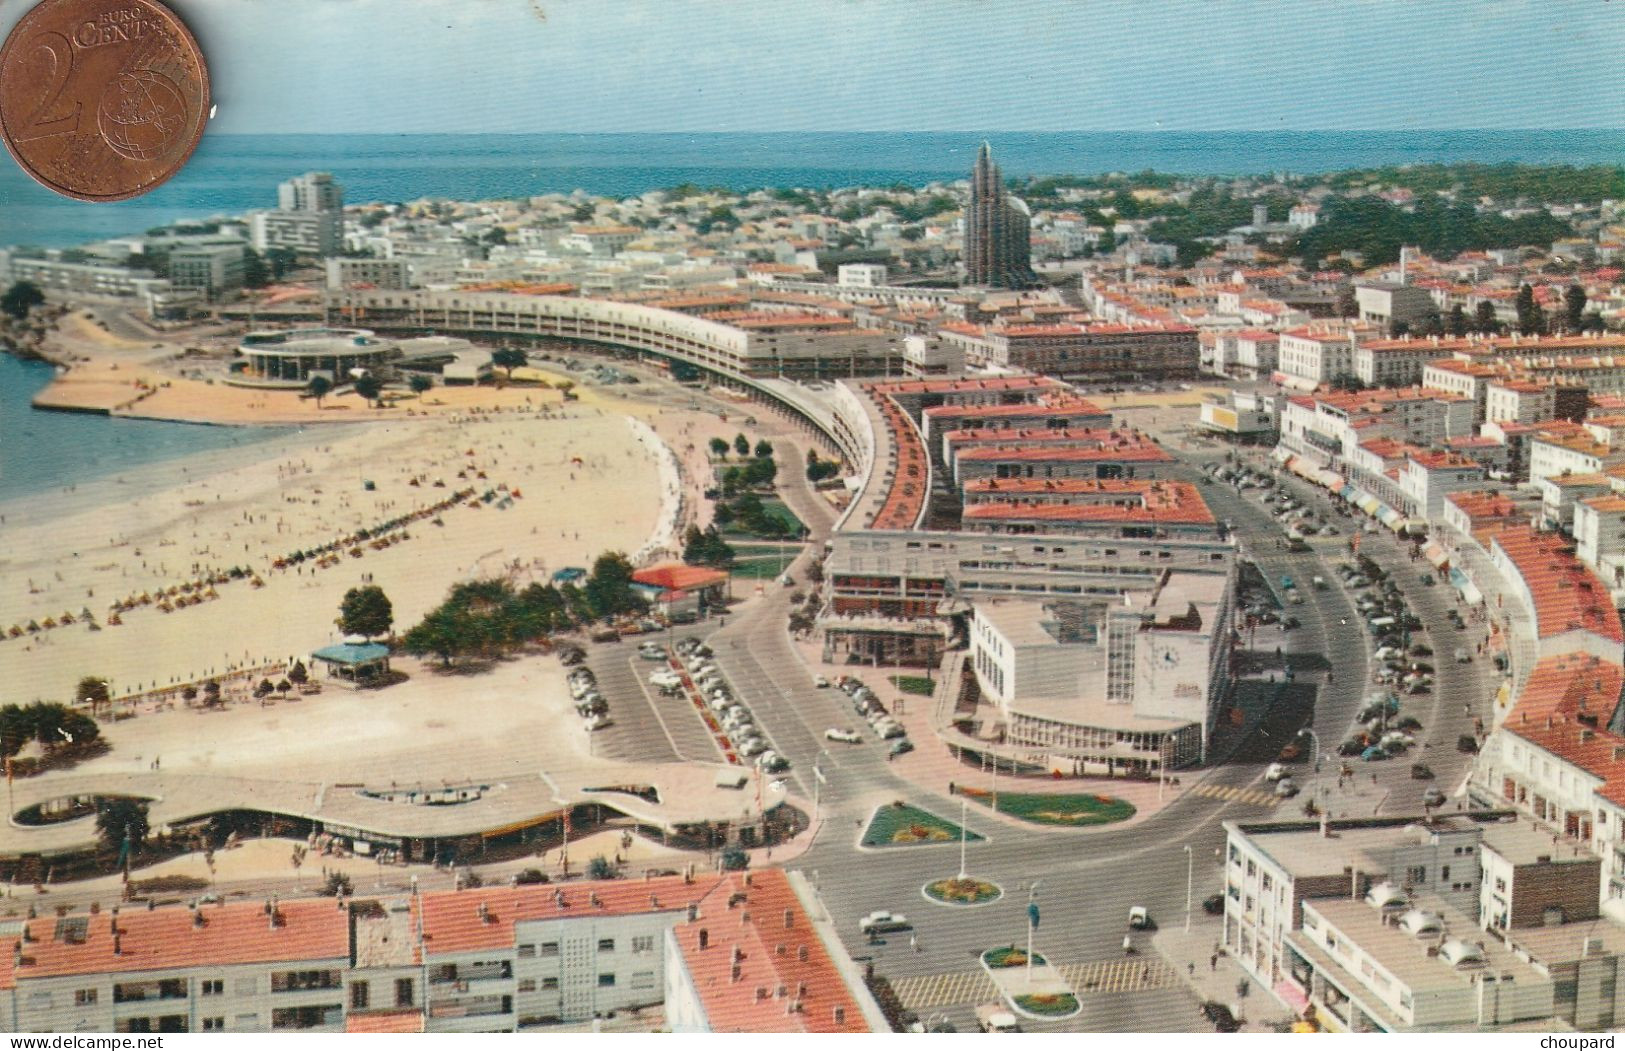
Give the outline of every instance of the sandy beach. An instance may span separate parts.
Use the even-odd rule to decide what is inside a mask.
[[[660,518],[662,473],[649,445],[639,442],[627,419],[586,402],[562,407],[553,393],[550,405],[316,431],[288,440],[161,465],[148,477],[116,479],[29,500],[0,531],[0,632],[37,623],[42,629],[0,642],[11,700],[68,699],[81,675],[111,678],[116,695],[223,671],[232,665],[307,653],[340,637],[333,622],[343,591],[367,580],[383,587],[393,601],[397,628],[410,626],[458,580],[513,571],[522,580],[589,561],[604,550],[637,551],[654,534]],[[322,568],[309,563],[277,569],[276,560],[419,513],[470,489],[474,495],[384,534],[393,542],[348,544]],[[148,600],[119,614],[122,624],[112,624],[113,605],[144,597]]]

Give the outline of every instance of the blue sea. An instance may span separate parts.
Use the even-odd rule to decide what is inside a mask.
[[[432,196],[472,200],[583,190],[594,195],[630,195],[687,182],[740,190],[768,187],[832,188],[966,178],[977,146],[988,139],[1006,175],[1157,171],[1180,174],[1308,174],[1354,167],[1437,162],[1616,164],[1625,153],[1625,130],[1542,130],[1538,131],[1185,132],[1142,133],[1079,132],[427,135],[207,135],[186,168],[165,185],[138,199],[109,205],[71,201],[38,187],[12,163],[0,163],[0,244],[63,246],[144,230],[180,218],[204,218],[275,205],[277,183],[308,170],[330,170],[344,186],[347,202],[400,201]]]
[[[29,400],[53,380],[54,367],[45,363],[21,360],[0,352],[0,505],[17,498],[60,489],[145,465],[199,453],[247,446],[296,431],[287,427],[225,427],[114,418],[100,415],[33,410]]]

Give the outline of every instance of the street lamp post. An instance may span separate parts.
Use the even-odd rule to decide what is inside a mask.
[[[1042,880],[1035,880],[1029,888],[1028,911],[1028,932],[1026,962],[1028,981],[1031,981],[1033,958],[1033,938],[1035,929],[1037,912],[1035,899],[1037,890]]]
[[[961,881],[967,880],[966,848],[968,832],[966,826],[966,816],[968,799],[962,796],[961,803],[961,841],[960,864],[957,878]]]
[[[1314,751],[1313,757],[1314,769],[1316,773],[1320,773],[1323,755],[1318,736],[1312,728],[1306,727],[1299,730],[1300,736],[1308,736],[1311,740]]]
[[[1187,844],[1183,847],[1187,857],[1187,889],[1185,915],[1185,932],[1189,933],[1191,928],[1193,897],[1193,877],[1194,855],[1191,845]]]

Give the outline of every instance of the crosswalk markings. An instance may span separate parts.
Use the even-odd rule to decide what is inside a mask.
[[[1242,802],[1265,807],[1275,807],[1281,800],[1269,791],[1257,788],[1240,788],[1229,786],[1202,784],[1191,789],[1192,794],[1229,801]]]
[[[1156,989],[1173,984],[1176,975],[1164,960],[1135,957],[1057,966],[1060,975],[1078,994],[1135,992]],[[901,977],[890,980],[892,988],[905,1006],[916,1011],[987,1001],[998,996],[995,985],[984,971]]]

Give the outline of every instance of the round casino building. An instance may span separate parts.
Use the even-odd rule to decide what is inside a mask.
[[[236,385],[278,389],[303,389],[314,375],[324,375],[336,385],[346,384],[361,370],[387,379],[393,372],[393,366],[403,355],[396,341],[378,337],[369,329],[321,327],[287,330],[248,332],[238,346],[240,360],[234,361],[229,381]]]

